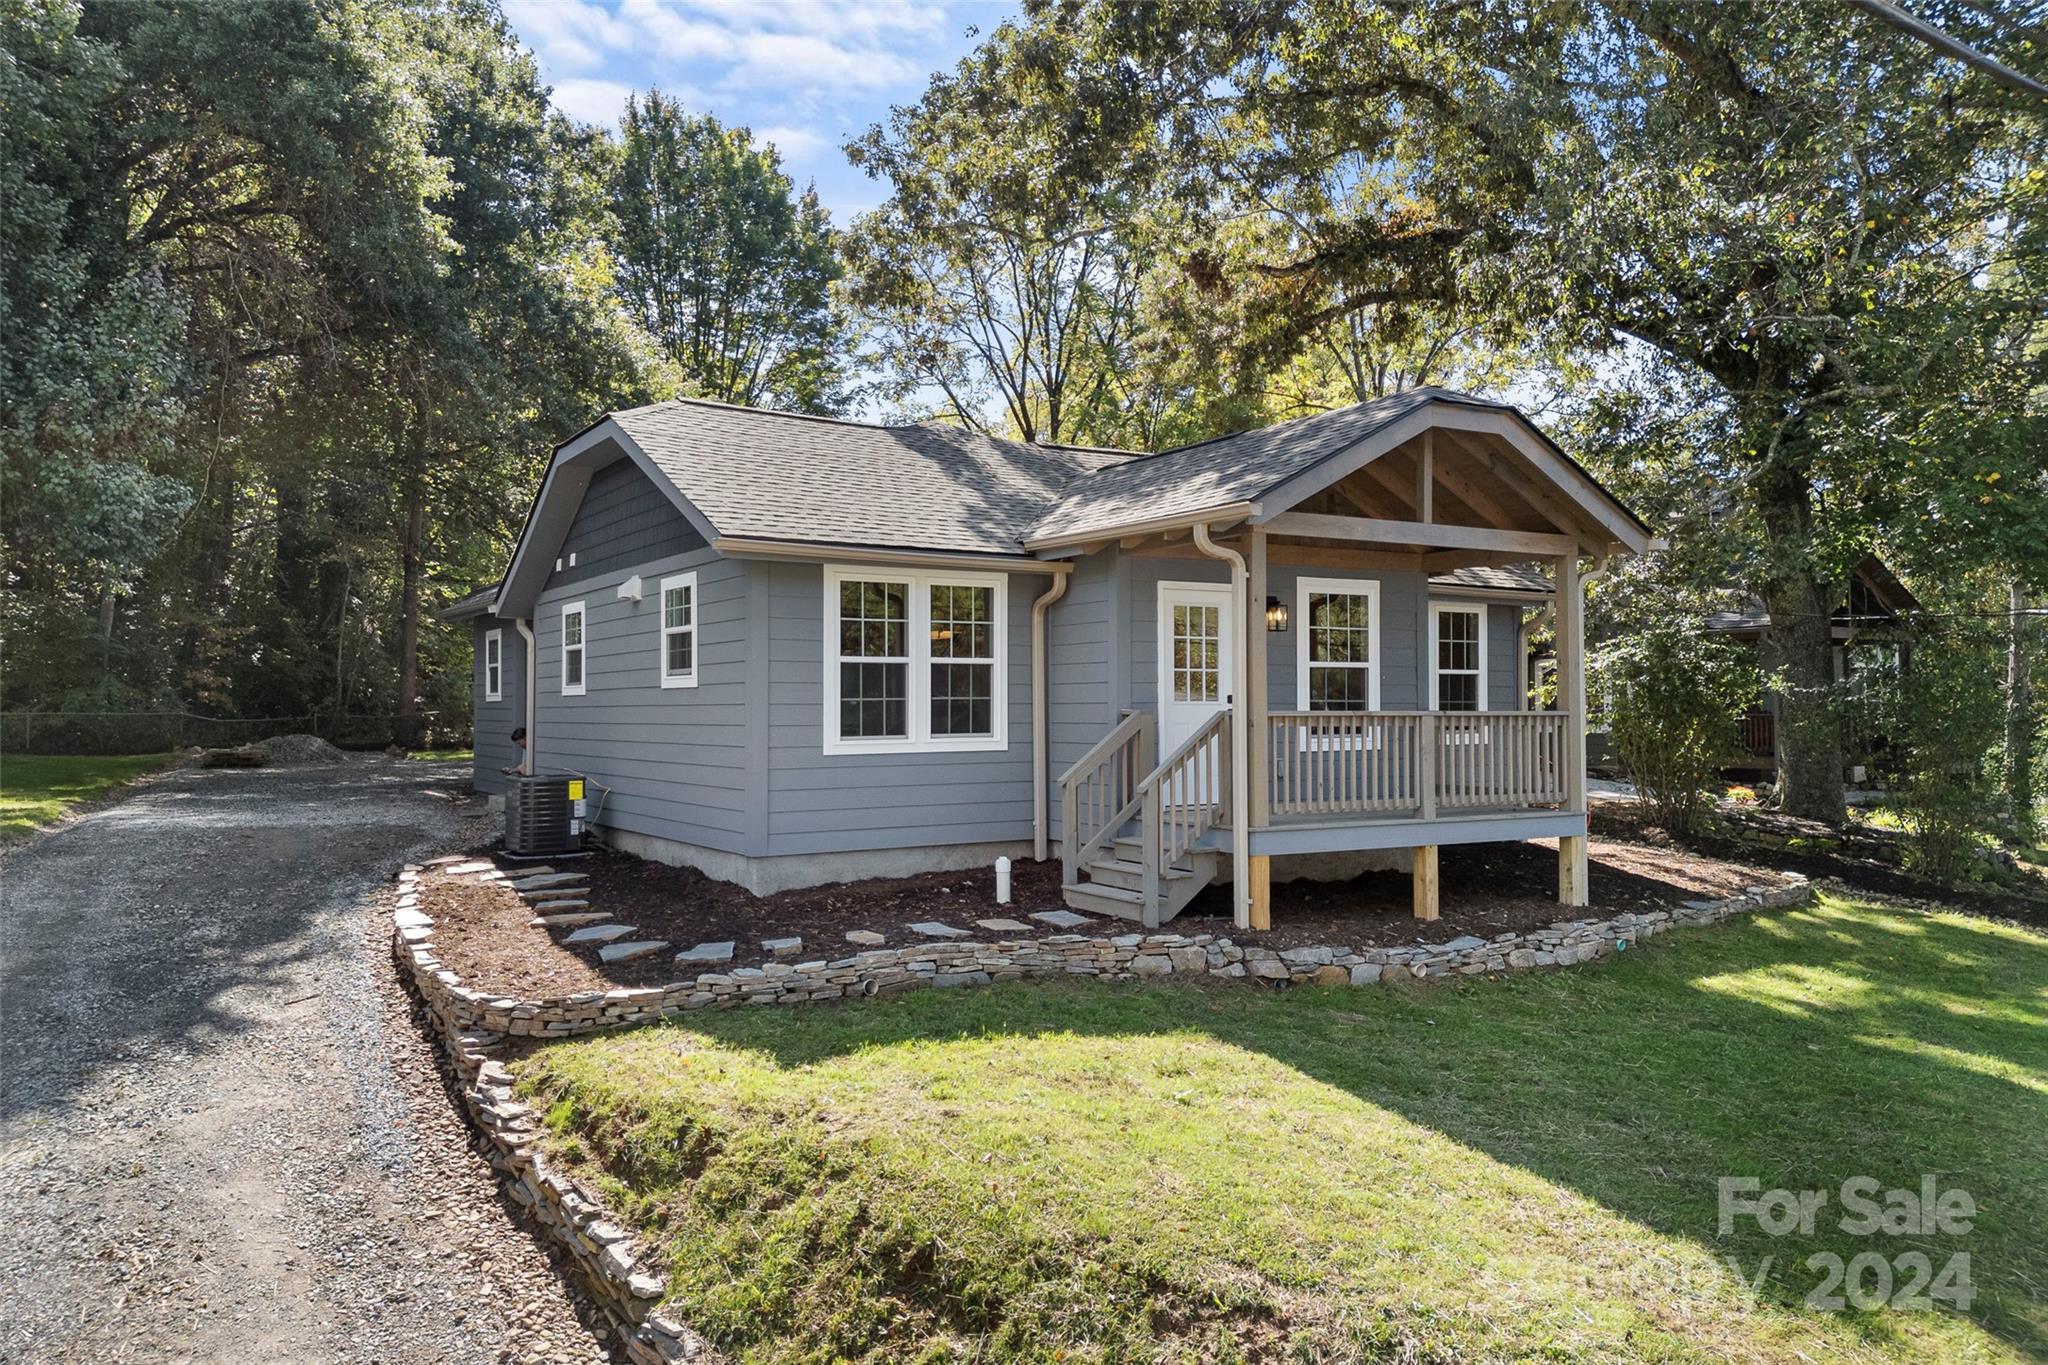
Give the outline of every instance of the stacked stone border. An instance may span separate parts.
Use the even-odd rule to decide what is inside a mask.
[[[1118,979],[1208,976],[1293,984],[1365,986],[1397,980],[1512,972],[1574,965],[1619,951],[1674,926],[1712,924],[1743,912],[1810,902],[1814,887],[1799,873],[1781,873],[1785,883],[1720,900],[1686,902],[1677,909],[1563,921],[1533,931],[1393,948],[1305,947],[1277,950],[1241,945],[1224,936],[1134,932],[1103,938],[1076,934],[871,950],[842,958],[710,972],[670,985],[522,1000],[473,989],[442,965],[433,948],[433,921],[419,906],[421,865],[407,865],[399,874],[392,949],[400,970],[424,1003],[461,1080],[463,1100],[512,1196],[571,1254],[593,1301],[638,1365],[667,1365],[713,1357],[704,1340],[656,1308],[665,1284],[657,1262],[607,1212],[596,1195],[555,1167],[540,1149],[541,1118],[513,1094],[513,1077],[500,1058],[508,1038],[553,1038],[654,1021],[667,1014],[748,1004],[792,1004],[1006,980],[1082,975]]]

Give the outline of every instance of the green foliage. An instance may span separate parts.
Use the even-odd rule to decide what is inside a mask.
[[[1908,914],[1825,899],[1815,906],[1660,938],[1598,967],[1418,988],[1257,990],[1094,982],[1024,982],[814,1008],[695,1012],[676,1024],[546,1044],[515,1068],[560,1157],[657,1247],[670,1308],[735,1358],[759,1361],[966,1359],[985,1361],[2014,1360],[2048,1349],[2048,1318],[2032,1288],[2048,1272],[2040,1111],[2039,985],[2048,943],[2036,932],[1948,913]],[[1835,1189],[1853,1174],[1911,1188],[1927,1170],[1968,1189],[1984,1214],[1969,1234],[1924,1246],[1935,1263],[1968,1249],[1978,1295],[1967,1312],[1809,1311],[1807,1256],[1899,1250],[1849,1236],[1824,1216],[1812,1231],[1774,1239],[1748,1223],[1715,1237],[1718,1180],[1755,1175],[1764,1187]]]
[[[1710,816],[1721,770],[1738,751],[1740,714],[1757,699],[1758,681],[1750,655],[1740,647],[1701,631],[1696,620],[1668,619],[1646,625],[1601,647],[1589,660],[1589,687],[1599,700],[1612,743],[1655,823],[1675,832],[1698,832]]]
[[[98,799],[142,775],[166,765],[169,755],[101,757],[51,756],[11,754],[0,760],[0,843],[21,838],[57,820],[82,803]]]
[[[830,288],[839,275],[835,234],[812,188],[796,195],[773,146],[756,147],[748,129],[727,129],[710,115],[692,116],[658,90],[627,102],[611,185],[617,220],[612,236],[619,294],[672,362],[684,392],[727,402],[823,413],[837,412],[846,402],[844,325],[834,309]]]
[[[1950,619],[1915,642],[1909,661],[1897,677],[1876,688],[1873,699],[1882,729],[1896,747],[1893,759],[1902,782],[1897,804],[1904,821],[1909,866],[1946,885],[1980,874],[1984,868],[1973,856],[1981,842],[1980,831],[1995,817],[1994,751],[2003,737],[2003,698],[1996,684],[2003,663],[1998,635],[1977,620]]]

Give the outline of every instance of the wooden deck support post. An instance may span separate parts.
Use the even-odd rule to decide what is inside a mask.
[[[1248,859],[1250,883],[1250,929],[1257,931],[1270,930],[1271,924],[1271,857],[1255,855]]]
[[[1416,846],[1412,849],[1413,881],[1413,914],[1417,920],[1434,921],[1439,918],[1439,845]]]
[[[1588,882],[1589,872],[1587,837],[1581,836],[1561,836],[1558,847],[1558,902],[1568,907],[1583,907],[1589,904]]]

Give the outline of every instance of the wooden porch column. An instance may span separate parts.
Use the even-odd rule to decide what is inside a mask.
[[[1560,705],[1566,713],[1565,778],[1566,810],[1582,815],[1586,812],[1586,687],[1585,683],[1583,601],[1576,553],[1561,556],[1557,562],[1557,598],[1556,631]],[[1558,897],[1560,904],[1573,908],[1589,904],[1587,839],[1583,835],[1560,837],[1558,848]]]
[[[1267,533],[1257,526],[1250,531],[1247,553],[1249,586],[1244,628],[1247,637],[1244,722],[1247,728],[1249,826],[1255,830],[1270,825],[1269,692],[1269,639],[1265,619],[1268,579]],[[1271,928],[1271,857],[1250,856],[1250,929],[1257,931]]]
[[[1439,847],[1435,845],[1413,847],[1412,851],[1413,875],[1413,915],[1417,920],[1434,921],[1439,918]]]

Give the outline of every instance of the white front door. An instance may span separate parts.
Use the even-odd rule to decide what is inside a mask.
[[[1232,620],[1229,587],[1163,581],[1159,587],[1159,757],[1162,761],[1215,714],[1228,708],[1234,688],[1232,657],[1237,623]]]

